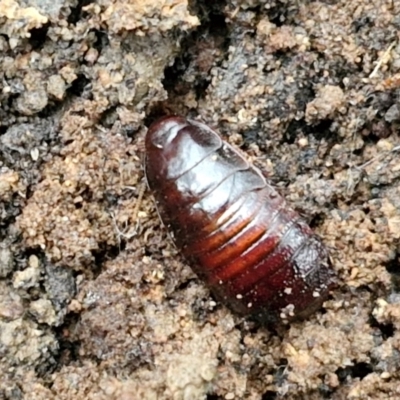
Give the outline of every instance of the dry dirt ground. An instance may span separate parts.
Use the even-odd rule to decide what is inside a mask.
[[[231,1],[133,0],[0,0],[0,399],[59,400],[145,400],[400,399],[400,155],[400,102],[400,0],[237,0]],[[142,165],[144,136],[149,122],[166,113],[177,113],[201,120],[216,128],[258,165],[293,206],[302,212],[328,247],[340,282],[322,309],[304,321],[274,329],[238,317],[212,299],[209,292],[185,264],[158,220],[150,193],[145,190]]]

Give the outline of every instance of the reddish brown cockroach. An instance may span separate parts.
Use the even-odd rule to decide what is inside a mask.
[[[242,315],[251,315],[263,320],[290,319],[307,316],[321,305],[333,284],[334,274],[329,265],[326,248],[305,222],[268,183],[260,171],[246,161],[238,151],[220,138],[216,132],[203,124],[177,116],[169,116],[161,119],[152,124],[146,136],[146,157],[145,166],[148,185],[153,192],[159,214],[166,227],[171,230],[176,243],[198,276],[206,282],[215,296],[234,311]]]

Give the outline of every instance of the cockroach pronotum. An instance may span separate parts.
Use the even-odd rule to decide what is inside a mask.
[[[151,125],[146,136],[146,155],[145,166],[148,185],[154,195],[159,215],[165,225],[172,233],[174,241],[198,276],[205,281],[216,298],[241,315],[253,316],[266,322],[273,322],[278,319],[289,320],[306,317],[320,306],[334,284],[334,273],[330,266],[326,248],[306,223],[286,202],[268,182],[258,169],[246,161],[240,152],[226,142],[214,131],[204,124],[176,116],[166,116]]]

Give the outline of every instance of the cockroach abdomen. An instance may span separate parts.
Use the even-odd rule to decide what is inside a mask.
[[[217,298],[240,315],[250,315],[266,321],[275,321],[279,318],[286,320],[307,316],[320,306],[334,284],[334,274],[330,266],[325,246],[304,221],[271,186],[260,171],[246,161],[239,151],[221,139],[217,133],[205,125],[182,117],[171,116],[162,118],[151,125],[146,136],[146,156],[145,165],[147,182],[154,195],[159,214],[163,222],[173,233],[174,240],[195,272],[206,283]]]

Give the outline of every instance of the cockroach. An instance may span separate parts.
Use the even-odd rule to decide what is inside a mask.
[[[286,202],[268,182],[260,170],[249,163],[238,150],[226,142],[213,130],[204,124],[177,116],[166,116],[150,125],[145,142],[145,170],[148,185],[154,196],[158,212],[163,223],[172,233],[173,240],[195,272],[208,286],[216,298],[240,315],[251,316],[266,322],[304,318],[316,310],[326,298],[334,283],[334,274],[330,265],[326,248],[303,219]]]

